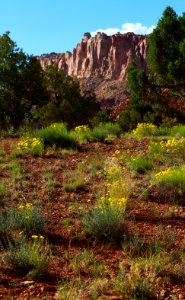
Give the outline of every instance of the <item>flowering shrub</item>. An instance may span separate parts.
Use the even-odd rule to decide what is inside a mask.
[[[137,128],[132,131],[132,132],[135,136],[139,136],[143,137],[146,136],[153,135],[155,134],[157,130],[157,126],[151,123],[138,123]]]
[[[47,127],[50,128],[61,130],[66,129],[67,129],[66,124],[62,123],[53,123],[49,126]]]
[[[160,142],[156,142],[150,141],[149,145],[148,146],[148,154],[150,158],[155,158],[153,159],[159,160],[163,159],[163,155],[165,151],[164,152],[164,148],[163,148],[161,143]]]
[[[166,141],[167,142],[161,141],[160,144],[161,146],[164,151],[171,154],[179,153],[180,154],[185,151],[185,139],[183,138],[178,139],[174,138],[171,138]]]
[[[91,132],[90,128],[86,125],[80,125],[76,127],[75,127],[74,131],[77,135],[78,139],[83,142],[85,142],[90,139],[90,134]]]
[[[114,239],[120,236],[120,226],[124,218],[128,194],[129,194],[129,189],[124,176],[123,171],[116,158],[112,157],[107,163],[107,165],[104,169],[105,181],[105,194],[98,199],[95,204],[90,213],[85,216],[84,223],[86,232],[92,235],[96,238],[100,238],[102,237],[110,239]]]
[[[177,198],[183,198],[185,194],[185,167],[184,165],[182,166],[177,168],[164,170],[154,174],[154,184],[158,187],[158,191],[162,193],[162,195],[165,191],[165,194],[163,195],[168,195],[169,197],[169,193],[173,198],[175,200],[177,200]]]
[[[42,140],[40,138],[36,138],[26,137],[28,138],[23,139],[19,142],[15,151],[15,154],[22,155],[28,154],[35,155],[42,155],[44,148],[44,146]]]
[[[80,125],[76,127],[75,128],[75,132],[78,134],[84,133],[85,132],[89,132],[90,130],[90,128],[86,125]]]
[[[19,204],[17,209],[15,213],[15,220],[18,227],[21,228],[22,232],[23,233],[29,235],[33,235],[39,232],[39,233],[43,231],[45,225],[45,221],[43,217],[42,216],[40,209],[36,206],[29,202],[23,201],[21,198],[21,203]]]

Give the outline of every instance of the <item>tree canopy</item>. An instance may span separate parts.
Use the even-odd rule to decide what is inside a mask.
[[[39,123],[41,125],[58,121],[63,121],[67,123],[71,126],[87,123],[89,118],[92,118],[99,110],[100,106],[93,94],[89,93],[81,95],[79,82],[69,76],[65,76],[63,72],[59,70],[56,65],[50,66],[44,71],[36,58],[25,54],[22,49],[18,48],[16,43],[10,38],[9,32],[7,32],[0,37],[0,127],[5,129],[11,126],[17,128],[25,123],[34,125],[34,122]]]
[[[50,101],[40,109],[38,111],[38,115],[40,120],[43,124],[47,124],[52,122],[61,121],[65,122],[71,127],[82,124],[87,124],[91,118],[92,118],[97,114],[100,109],[100,104],[96,100],[95,95],[89,92],[85,92],[82,96],[80,89],[80,86],[78,80],[72,78],[72,77],[64,75],[63,71],[59,70],[57,65],[51,65],[46,68],[44,75],[45,80],[47,88],[50,95]]]
[[[10,39],[9,32],[7,32],[0,37],[0,127],[7,127],[11,125],[15,127],[19,127],[22,122],[28,116],[33,105],[38,105],[46,101],[47,101],[47,95],[45,87],[44,87],[42,70],[39,63],[34,57],[26,55],[22,50],[18,48],[15,42]]]
[[[185,14],[182,15],[182,17],[178,17],[174,10],[168,6],[164,11],[162,17],[159,21],[156,27],[150,35],[148,39],[149,46],[148,55],[148,59],[149,69],[151,74],[155,79],[157,83],[166,84],[176,84],[185,82],[184,74],[185,70]]]
[[[134,62],[131,63],[127,70],[130,91],[131,93],[131,100],[129,104],[127,113],[124,114],[122,122],[124,123],[124,115],[126,120],[130,119],[131,127],[134,127],[138,121],[151,121],[157,123],[172,118],[180,121],[184,121],[185,113],[182,105],[185,100],[185,28],[185,12],[182,16],[178,17],[174,10],[168,6],[164,11],[162,16],[153,32],[148,37],[148,49],[147,58],[148,68],[147,72],[138,68]]]

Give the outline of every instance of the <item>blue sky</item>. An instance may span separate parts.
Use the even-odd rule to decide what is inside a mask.
[[[75,46],[82,38],[84,32],[89,32],[94,33],[98,30],[103,30],[108,34],[116,31],[125,32],[126,30],[133,31],[138,31],[142,33],[146,33],[151,31],[151,27],[156,25],[164,10],[167,6],[171,6],[179,16],[185,11],[185,0],[172,0],[174,1],[158,0],[153,1],[145,0],[90,0],[36,0],[1,0],[0,19],[0,35],[7,31],[10,31],[10,36],[17,44],[21,48],[28,54],[39,55],[43,53],[72,51]]]

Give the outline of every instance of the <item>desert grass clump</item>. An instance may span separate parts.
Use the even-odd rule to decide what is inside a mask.
[[[57,294],[56,292],[57,299],[62,300],[68,300],[66,299],[74,300],[79,299],[81,298],[82,290],[84,290],[84,282],[78,279],[74,280],[75,279],[72,279],[68,281],[64,281],[60,283],[57,289]]]
[[[153,167],[151,160],[147,157],[143,155],[136,155],[138,156],[131,157],[130,161],[128,162],[132,169],[137,172],[140,173],[142,173],[148,170],[151,170]]]
[[[104,268],[102,264],[98,263],[94,254],[93,251],[86,249],[79,253],[78,253],[71,259],[70,260],[69,266],[72,271],[77,275],[88,273],[89,275],[98,276],[96,275],[101,276],[104,272]]]
[[[3,248],[7,248],[9,244],[10,241],[12,241],[12,230],[14,226],[14,222],[12,217],[11,219],[11,214],[3,210],[4,211],[0,211],[0,249]]]
[[[28,137],[27,138],[23,138],[18,144],[14,152],[14,155],[17,156],[23,156],[27,154],[35,156],[41,156],[43,154],[44,146],[44,145],[41,139],[40,138],[36,138]]]
[[[5,260],[12,268],[12,269],[17,271],[34,279],[36,279],[45,276],[47,273],[48,269],[51,259],[51,253],[49,245],[44,241],[44,237],[40,235],[33,235],[29,241],[24,238],[22,238],[19,242],[14,245],[10,245],[9,253],[5,256]]]
[[[1,158],[5,157],[6,153],[4,150],[0,149],[0,158]]]
[[[114,284],[115,289],[119,292],[123,299],[144,300],[154,299],[155,289],[155,283],[157,275],[157,269],[156,260],[154,259],[147,260],[145,259],[142,259],[138,260],[132,260],[130,263],[130,269],[127,273],[123,265],[124,264],[120,264],[120,268],[119,273],[115,279]]]
[[[48,146],[52,147],[55,146],[55,147],[68,148],[76,149],[78,145],[77,140],[77,136],[75,132],[69,131],[67,129],[66,125],[63,123],[55,123],[45,128],[40,129],[34,132],[33,135],[37,138],[41,139],[43,142],[45,147]]]
[[[11,161],[8,165],[7,163],[6,167],[11,170],[11,174],[13,179],[16,179],[21,178],[23,173],[23,169],[21,165],[17,160],[15,160]]]
[[[107,291],[110,287],[110,281],[106,278],[98,277],[100,278],[95,278],[89,285],[87,288],[88,292],[88,293],[92,298],[93,300],[97,299],[102,295],[107,292]]]
[[[183,166],[175,168],[170,168],[159,172],[154,174],[153,183],[155,185],[159,195],[165,195],[166,198],[173,199],[174,201],[183,200],[185,193],[185,167],[183,164]]]
[[[63,187],[66,192],[78,191],[83,190],[84,187],[86,182],[85,178],[84,169],[84,165],[82,164],[78,164],[76,169],[72,172],[70,171],[65,173],[64,176],[63,183]]]
[[[6,191],[5,185],[1,182],[0,183],[0,205],[3,204],[3,201]]]
[[[75,179],[76,178],[72,179],[69,181],[65,183],[64,184],[64,189],[66,192],[79,191],[83,189],[85,185],[85,180],[82,178],[77,178]]]

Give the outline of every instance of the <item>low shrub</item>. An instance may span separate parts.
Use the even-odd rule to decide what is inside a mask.
[[[99,198],[90,213],[86,214],[84,220],[84,225],[85,231],[93,237],[97,239],[106,238],[104,239],[114,240],[120,237],[120,226],[124,219],[126,204],[126,198],[122,198],[118,201],[117,199],[103,197]]]
[[[48,244],[44,241],[44,237],[42,236],[35,235],[31,237],[33,241],[26,241],[24,238],[18,243],[14,246],[10,246],[10,250],[8,254],[6,255],[5,260],[13,269],[30,277],[34,279],[40,278],[41,277],[47,274],[47,272],[51,259],[50,249]]]
[[[3,202],[3,199],[6,192],[6,189],[3,183],[0,182],[0,206]]]
[[[148,154],[149,158],[156,160],[163,160],[164,154],[165,151],[160,142],[150,141],[148,147]]]
[[[153,260],[148,261],[144,259],[140,259],[139,261],[131,261],[129,275],[126,271],[123,265],[124,264],[120,264],[120,270],[115,280],[115,289],[122,295],[123,299],[144,300],[154,299],[155,283],[155,282],[157,275],[157,267],[156,262],[157,261]]]
[[[71,148],[76,149],[78,145],[77,142],[77,136],[74,132],[70,131],[68,131],[65,124],[61,123],[55,123],[47,127],[34,132],[34,136],[42,140],[44,144],[44,146],[53,146],[65,148]]]
[[[90,136],[91,132],[90,128],[86,125],[80,125],[76,127],[75,126],[74,132],[76,133],[77,137],[80,142],[85,142],[89,140],[90,140]]]
[[[116,240],[124,235],[120,229],[124,220],[125,211],[126,207],[127,199],[129,193],[129,189],[128,184],[125,177],[122,169],[118,162],[116,157],[113,157],[108,160],[104,169],[105,183],[105,193],[99,198],[97,200],[90,212],[85,215],[84,220],[84,225],[85,231],[93,237],[99,239],[104,238],[110,240]]]
[[[12,229],[14,226],[14,222],[12,217],[11,219],[11,215],[4,211],[0,211],[0,248],[7,248],[9,244],[9,243],[12,239]]]
[[[153,167],[151,160],[147,157],[143,155],[137,155],[139,156],[132,157],[128,163],[132,168],[134,171],[139,172],[145,172],[147,170],[151,170]]]
[[[4,150],[0,149],[0,158],[4,157],[6,154],[6,152]]]
[[[171,138],[166,141],[161,141],[160,144],[162,148],[166,154],[177,154],[184,157],[185,156],[184,151],[185,153],[185,140],[182,136],[181,138]]]
[[[90,141],[98,141],[103,142],[107,139],[109,138],[113,138],[121,135],[121,129],[118,123],[113,123],[109,122],[107,123],[102,123],[97,126],[95,126],[91,132],[90,136],[89,137]]]
[[[44,146],[42,140],[39,138],[34,138],[29,137],[22,139],[18,144],[14,152],[15,156],[23,156],[27,154],[29,154],[35,156],[41,156],[43,152],[44,148]]]
[[[157,126],[151,123],[138,123],[137,128],[133,130],[132,129],[132,133],[134,136],[143,137],[144,137],[152,135],[156,135],[157,130]]]
[[[181,137],[185,137],[185,125],[175,125],[177,126],[173,126],[170,130],[170,135],[172,136]]]
[[[33,234],[42,233],[46,224],[46,222],[43,216],[39,207],[28,202],[21,202],[17,209],[15,209],[14,214],[15,221],[16,227],[20,228],[24,233],[24,234],[29,235]]]
[[[157,187],[157,190],[160,195],[167,197],[176,201],[181,199],[184,203],[183,199],[185,194],[185,167],[184,165],[182,166],[177,168],[164,170],[154,174],[153,184]]]

